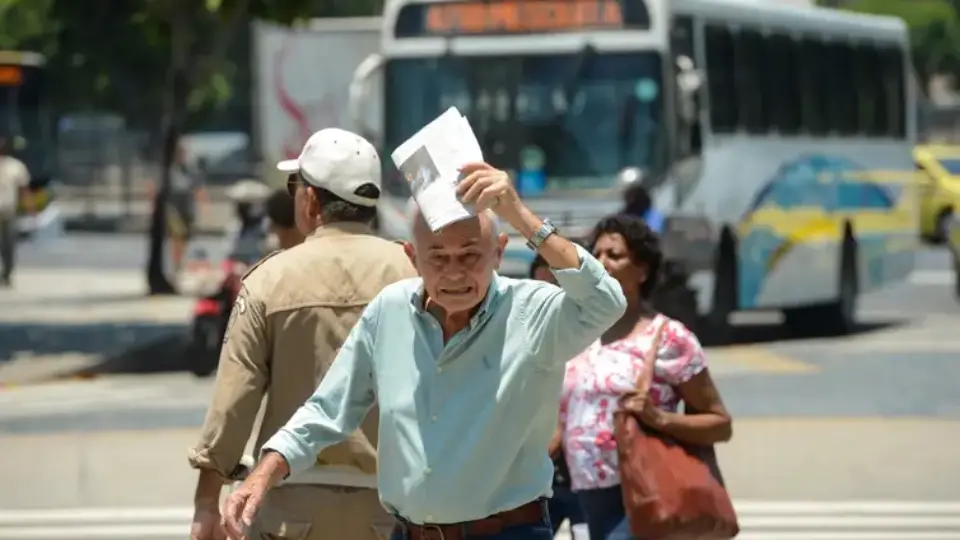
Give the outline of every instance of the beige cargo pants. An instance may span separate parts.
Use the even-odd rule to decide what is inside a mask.
[[[389,540],[395,519],[385,511],[379,501],[377,490],[373,489],[317,485],[298,485],[281,486],[270,491],[250,531],[250,540]]]

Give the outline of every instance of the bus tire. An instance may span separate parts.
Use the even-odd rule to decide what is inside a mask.
[[[936,219],[932,233],[930,237],[930,243],[937,245],[942,245],[947,241],[949,234],[949,229],[952,221],[953,213],[953,208],[946,208],[941,210]]]
[[[722,234],[715,266],[711,310],[701,320],[700,329],[704,334],[708,334],[713,341],[724,342],[730,335],[729,316],[737,309],[738,301],[737,262],[733,236],[726,228]]]
[[[667,316],[682,323],[692,330],[696,331],[698,324],[698,306],[696,292],[689,285],[688,275],[681,265],[667,261],[662,267],[663,277],[660,286],[655,290],[652,301],[655,309]]]
[[[856,329],[856,312],[859,289],[857,262],[857,245],[848,226],[842,246],[838,293],[838,298],[833,302],[809,307],[789,309],[784,311],[786,325],[795,336],[841,336],[853,333]]]
[[[960,252],[955,252],[952,257],[954,274],[954,290],[957,301],[960,301]]]

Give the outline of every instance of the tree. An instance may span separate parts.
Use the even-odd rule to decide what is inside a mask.
[[[155,21],[167,31],[169,38],[169,66],[165,88],[165,98],[162,126],[162,172],[160,186],[155,199],[150,231],[150,246],[147,269],[147,280],[150,294],[170,294],[176,291],[164,272],[164,247],[166,223],[165,209],[170,187],[171,163],[188,114],[191,91],[208,83],[218,75],[230,45],[253,17],[268,19],[288,24],[298,18],[312,14],[317,0],[208,0],[204,3],[197,0],[146,0],[144,19]]]
[[[921,83],[925,89],[932,75],[939,73],[960,74],[960,0],[855,0],[842,5],[843,9],[859,12],[899,17],[905,21],[910,30],[914,68]]]

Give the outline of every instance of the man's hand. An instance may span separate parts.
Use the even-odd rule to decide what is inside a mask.
[[[211,507],[196,507],[190,532],[190,540],[226,540],[226,533],[222,525],[219,509],[215,506]]]
[[[464,177],[457,186],[457,191],[464,203],[473,204],[478,212],[490,209],[505,219],[509,219],[517,211],[520,200],[511,180],[505,172],[497,169],[485,163],[470,163],[461,168],[461,173]]]
[[[289,472],[289,467],[285,459],[279,453],[268,451],[259,465],[246,479],[241,486],[229,496],[224,506],[222,520],[223,525],[229,538],[233,540],[248,540],[247,533],[257,514],[269,489]]]

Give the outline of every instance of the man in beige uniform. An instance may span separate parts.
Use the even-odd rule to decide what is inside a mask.
[[[380,162],[374,147],[357,135],[339,129],[325,129],[311,136],[298,159],[281,162],[277,168],[292,175],[297,227],[308,236],[303,243],[267,257],[246,274],[225,336],[214,393],[199,443],[189,453],[190,464],[199,471],[192,540],[221,539],[219,505],[222,484],[235,478],[242,468],[239,464],[265,393],[268,397],[253,455],[312,394],[366,305],[388,284],[417,275],[400,245],[374,236],[369,224],[375,215],[381,184]],[[251,539],[325,539],[376,540],[392,528],[392,519],[379,504],[376,482],[377,412],[373,412],[347,442],[324,451],[318,456],[317,465],[306,473],[287,479],[285,485],[270,494],[251,531]]]

